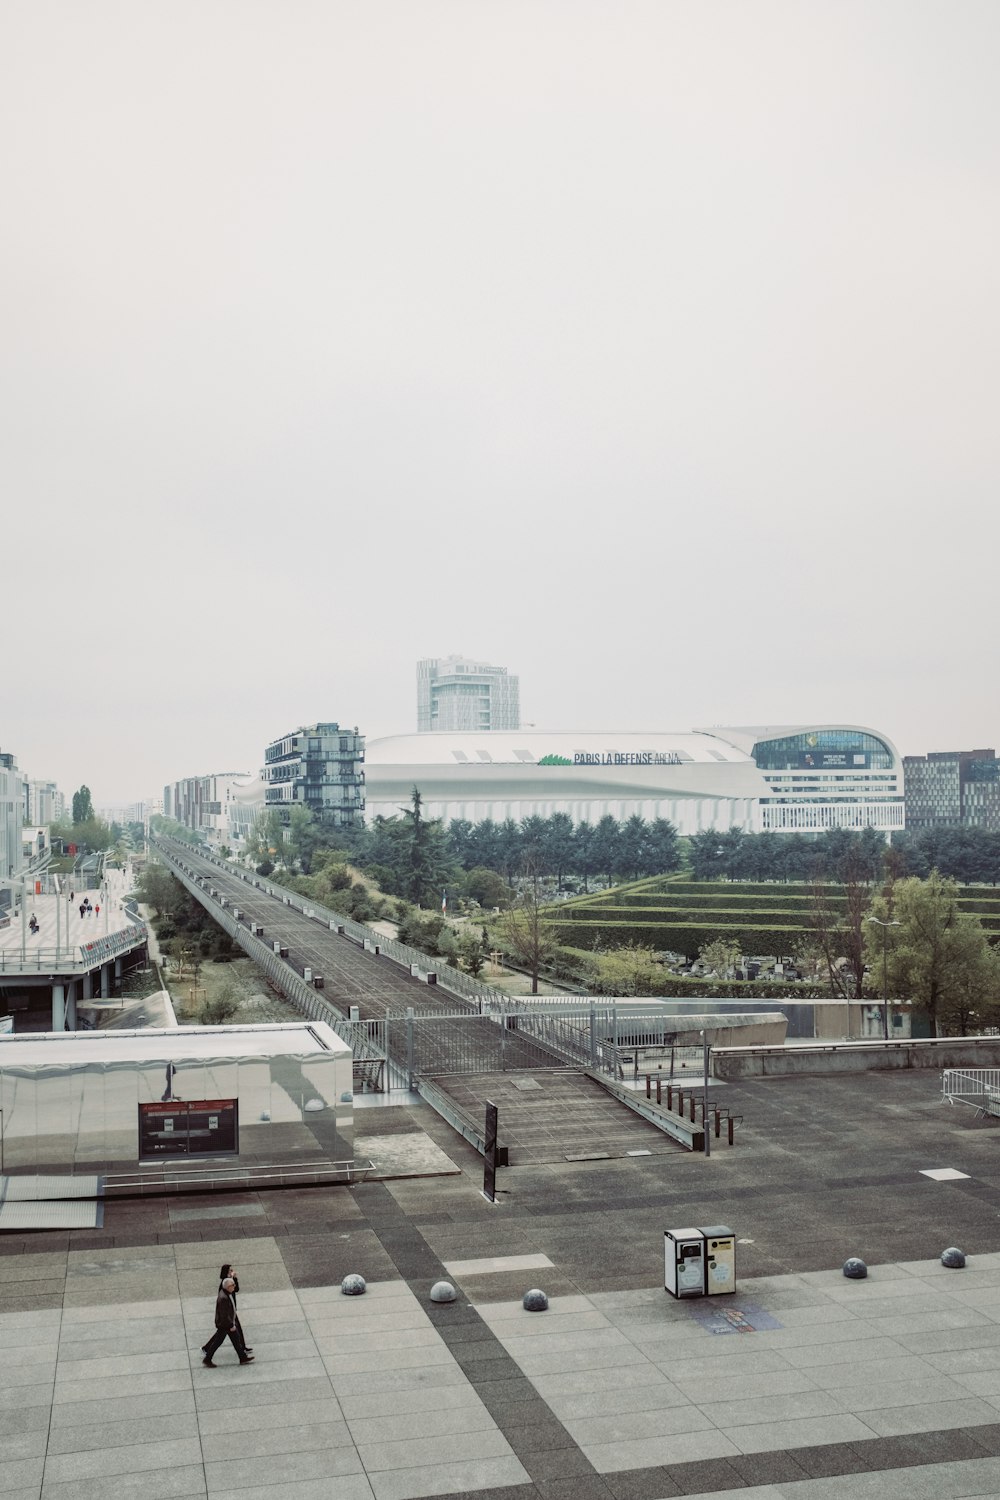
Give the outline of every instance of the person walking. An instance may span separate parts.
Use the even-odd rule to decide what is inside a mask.
[[[227,1277],[233,1280],[234,1286],[232,1297],[234,1309],[237,1305],[237,1297],[240,1290],[239,1283],[235,1268],[229,1263],[224,1263],[220,1269],[220,1291]],[[246,1343],[245,1335],[237,1311],[236,1324],[247,1353],[252,1353],[252,1347]]]
[[[213,1356],[228,1336],[234,1347],[242,1365],[254,1362],[254,1356],[248,1353],[245,1346],[238,1327],[236,1307],[234,1299],[235,1283],[232,1277],[227,1277],[223,1281],[217,1297],[215,1315],[215,1333],[202,1348],[204,1357],[202,1362],[206,1367],[215,1368]]]
[[[100,908],[100,904],[95,904],[94,910],[95,918],[99,916]]]
[[[80,903],[79,908],[79,915],[81,919],[85,916],[85,903]]]

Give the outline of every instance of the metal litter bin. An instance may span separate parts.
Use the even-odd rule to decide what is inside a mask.
[[[664,1232],[664,1288],[675,1298],[699,1297],[705,1295],[706,1244],[704,1232],[696,1227],[669,1229]]]
[[[736,1289],[735,1258],[735,1234],[728,1226],[720,1225],[701,1228],[701,1233],[705,1239],[705,1278],[706,1292],[708,1296],[734,1293]]]

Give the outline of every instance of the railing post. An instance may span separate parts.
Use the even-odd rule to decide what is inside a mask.
[[[658,1073],[656,1081],[656,1101],[659,1106],[662,1102],[662,1079]]]
[[[412,1093],[414,1085],[414,1007],[406,1007],[406,1053],[408,1088]]]

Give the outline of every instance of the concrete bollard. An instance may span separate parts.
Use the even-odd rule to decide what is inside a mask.
[[[433,1284],[430,1293],[430,1301],[437,1303],[449,1303],[456,1300],[457,1294],[455,1287],[449,1282],[445,1280],[441,1280]]]
[[[354,1296],[364,1294],[366,1290],[366,1283],[364,1278],[360,1274],[352,1273],[344,1277],[341,1284],[341,1291],[343,1295]]]
[[[940,1258],[942,1265],[948,1268],[963,1268],[966,1264],[966,1257],[963,1251],[956,1247],[948,1247],[942,1253]]]
[[[868,1270],[866,1263],[858,1257],[850,1257],[845,1262],[843,1266],[843,1275],[849,1279],[863,1279],[867,1278]]]
[[[548,1296],[540,1289],[535,1288],[527,1291],[523,1296],[522,1303],[525,1310],[532,1312],[546,1311],[548,1307]]]

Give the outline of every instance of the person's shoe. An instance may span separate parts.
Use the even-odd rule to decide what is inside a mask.
[[[240,1364],[246,1364],[251,1363],[255,1361],[255,1357],[251,1354],[240,1359]]]
[[[218,1368],[211,1359],[205,1358],[202,1362],[205,1367],[212,1368]]]
[[[210,1357],[209,1356],[209,1352],[207,1344],[206,1346],[201,1346],[201,1351],[206,1358]]]
[[[253,1346],[245,1346],[245,1351],[248,1355],[253,1353]]]

